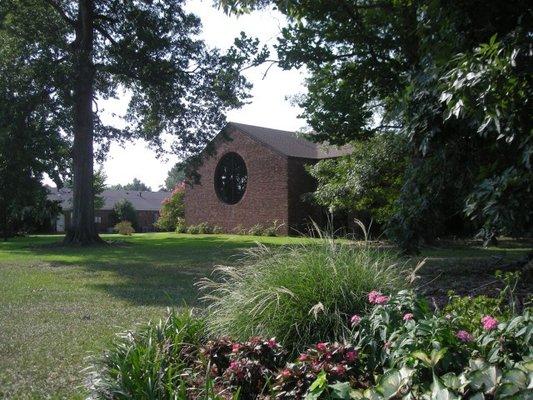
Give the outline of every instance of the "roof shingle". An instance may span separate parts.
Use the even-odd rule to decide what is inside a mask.
[[[339,147],[315,143],[299,136],[294,132],[280,130],[238,123],[233,122],[229,122],[227,126],[231,126],[247,134],[258,141],[287,156],[300,158],[313,159],[318,159],[333,158],[349,154],[354,151],[350,145]]]

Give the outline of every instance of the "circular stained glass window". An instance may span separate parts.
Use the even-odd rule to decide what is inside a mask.
[[[245,163],[241,156],[236,153],[232,152],[224,155],[220,160],[216,168],[214,185],[216,193],[220,200],[227,204],[236,204],[241,200],[245,192],[247,183],[247,171]]]

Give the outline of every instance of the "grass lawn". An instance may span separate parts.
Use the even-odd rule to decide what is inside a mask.
[[[110,246],[91,248],[67,248],[59,245],[60,236],[36,236],[16,239],[0,244],[0,398],[84,398],[82,369],[87,365],[86,356],[101,352],[117,332],[132,328],[138,323],[162,317],[167,306],[197,305],[197,293],[193,284],[198,278],[209,274],[214,264],[230,262],[243,249],[254,245],[256,241],[271,245],[302,242],[309,239],[257,237],[224,235],[180,235],[172,233],[137,234],[128,238],[104,234],[105,239],[114,242]],[[428,249],[425,254],[434,264],[428,268],[452,268],[470,259],[477,260],[497,255],[509,258],[521,257],[531,250],[531,244],[510,242],[501,248],[483,249],[479,247],[464,247]]]

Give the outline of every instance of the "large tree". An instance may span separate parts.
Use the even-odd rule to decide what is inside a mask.
[[[57,183],[61,182],[68,160],[68,142],[61,133],[59,121],[63,118],[61,104],[51,94],[50,83],[55,77],[46,72],[47,66],[53,59],[50,51],[43,52],[38,59],[32,60],[32,43],[27,42],[17,31],[11,31],[7,25],[2,1],[0,8],[0,230],[5,240],[21,226],[21,222],[29,216],[33,223],[42,224],[46,218],[51,218],[51,209],[46,197],[48,193],[41,181],[46,174]],[[54,22],[53,18],[49,18],[49,23],[53,26]],[[48,38],[43,36],[42,41],[46,42]]]
[[[533,21],[530,2],[523,0],[498,1],[412,0],[221,0],[222,5],[230,12],[243,12],[273,4],[288,17],[289,23],[282,31],[277,48],[280,65],[284,68],[306,67],[309,72],[307,83],[308,93],[297,100],[303,109],[303,115],[318,134],[314,138],[338,144],[366,140],[385,131],[390,131],[408,138],[410,162],[404,172],[404,184],[398,200],[397,212],[390,222],[389,234],[406,249],[468,225],[465,214],[473,218],[473,227],[521,235],[533,226],[533,208],[520,206],[532,200],[531,156],[533,149],[531,125],[532,63],[531,42]]]
[[[266,56],[266,52],[258,52],[258,42],[242,36],[236,40],[235,46],[224,53],[216,49],[210,49],[198,37],[201,28],[200,19],[184,10],[184,0],[140,1],[136,0],[5,0],[0,3],[0,18],[4,35],[19,38],[26,44],[26,54],[9,54],[14,58],[24,58],[28,66],[38,65],[49,77],[43,95],[47,100],[53,99],[58,103],[57,114],[50,116],[60,131],[68,135],[72,142],[71,153],[74,197],[72,225],[64,240],[69,243],[90,244],[100,241],[94,225],[93,183],[93,165],[96,149],[105,151],[111,139],[126,140],[142,138],[161,150],[163,131],[175,134],[177,139],[173,144],[173,151],[183,153],[200,149],[225,122],[224,114],[227,109],[241,105],[249,85],[240,73],[254,53],[258,56],[252,63],[261,61]],[[97,105],[98,100],[124,93],[131,94],[126,120],[126,129],[115,129],[102,123]]]

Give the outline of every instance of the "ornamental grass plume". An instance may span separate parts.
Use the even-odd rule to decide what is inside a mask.
[[[322,341],[326,342],[342,341],[351,329],[351,317],[355,314],[363,316],[373,307],[367,300],[367,293],[376,291],[375,304],[384,304],[390,299],[380,293],[394,293],[407,287],[408,261],[392,251],[376,248],[369,245],[357,245],[322,239],[303,244],[274,247],[259,246],[246,252],[242,259],[232,266],[218,266],[211,277],[203,279],[197,284],[204,294],[203,299],[207,303],[209,332],[213,335],[231,336],[242,341],[251,336],[274,337],[295,356],[307,346]]]

